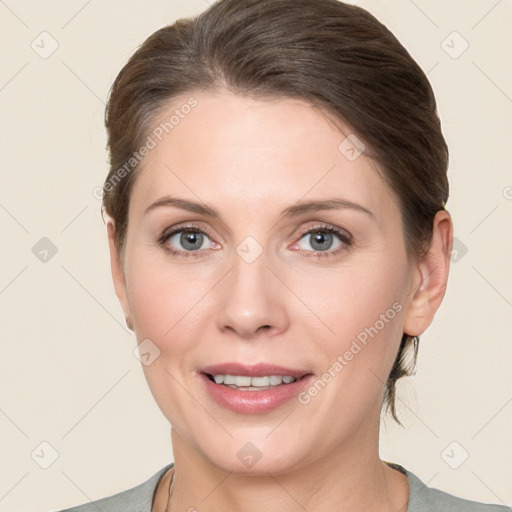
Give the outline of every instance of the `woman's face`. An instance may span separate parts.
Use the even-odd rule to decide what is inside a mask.
[[[399,203],[364,152],[357,156],[362,147],[333,126],[316,109],[295,99],[257,100],[226,93],[197,92],[195,108],[179,110],[193,94],[178,98],[154,125],[167,121],[176,109],[184,112],[166,135],[152,138],[157,144],[144,159],[130,201],[123,281],[115,280],[117,294],[134,325],[138,343],[142,342],[144,370],[153,395],[185,447],[226,471],[279,473],[310,463],[329,454],[346,454],[362,443],[374,443],[377,436],[382,394],[408,320],[409,306],[420,279],[417,267],[407,259]],[[236,390],[209,380],[203,372],[210,366],[237,363],[246,368],[213,369],[212,373],[247,375],[254,364],[284,367],[261,370],[265,375],[307,375],[295,384],[282,384],[266,391]],[[239,380],[239,385],[270,383]],[[170,198],[166,205],[154,205],[163,198]]]

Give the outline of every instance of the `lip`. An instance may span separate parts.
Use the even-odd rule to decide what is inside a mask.
[[[200,369],[199,372],[212,375],[224,374],[257,377],[274,375],[279,376],[290,376],[298,379],[310,373],[310,370],[298,369],[292,369],[264,363],[260,363],[253,365],[246,365],[234,362],[230,362],[208,366]]]
[[[217,404],[234,412],[242,414],[262,414],[276,409],[298,395],[302,391],[311,384],[315,377],[313,373],[306,370],[289,369],[273,365],[260,364],[249,366],[236,363],[228,363],[202,368],[199,372],[199,376],[209,395]],[[299,380],[292,383],[279,385],[274,388],[260,391],[240,391],[221,384],[217,384],[209,379],[208,375],[224,374],[254,376],[277,375],[289,375]]]

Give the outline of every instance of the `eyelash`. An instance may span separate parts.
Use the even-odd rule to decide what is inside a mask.
[[[306,257],[323,258],[334,257],[347,250],[353,244],[352,236],[347,232],[328,224],[322,224],[312,227],[308,227],[301,231],[296,243],[297,243],[306,235],[320,232],[332,234],[337,236],[342,244],[340,247],[334,250],[320,251],[304,251]]]
[[[343,251],[347,250],[353,243],[352,236],[345,232],[331,225],[325,224],[307,228],[301,232],[296,242],[297,243],[306,235],[320,232],[332,234],[337,236],[343,245],[332,251],[302,251],[308,253],[313,253],[305,256],[319,258],[332,257],[336,256]],[[175,234],[184,232],[204,234],[213,240],[213,236],[206,229],[191,225],[187,225],[178,227],[170,231],[165,231],[157,241],[157,245],[173,255],[181,257],[201,257],[200,251],[180,251],[170,248],[167,244],[168,240]]]

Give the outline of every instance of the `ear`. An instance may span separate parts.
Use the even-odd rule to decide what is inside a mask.
[[[453,230],[451,218],[448,212],[443,210],[436,213],[433,222],[433,233],[431,246],[427,253],[419,258],[414,266],[411,291],[411,297],[408,303],[404,324],[404,332],[411,336],[417,336],[424,332],[431,323],[437,310],[440,305],[445,294],[449,270],[450,261],[453,243]]]
[[[110,254],[111,270],[115,291],[124,313],[128,327],[133,330],[131,325],[129,306],[127,296],[126,278],[121,260],[115,242],[115,223],[113,219],[109,217],[107,221],[107,227],[109,247]]]

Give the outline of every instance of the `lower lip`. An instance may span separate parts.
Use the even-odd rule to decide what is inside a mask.
[[[200,377],[203,381],[210,396],[214,400],[220,405],[234,412],[245,414],[258,414],[265,413],[277,408],[296,396],[306,387],[311,383],[314,378],[314,374],[309,374],[303,377],[299,380],[289,384],[283,384],[270,389],[259,391],[240,391],[211,381],[206,374],[202,373]]]

